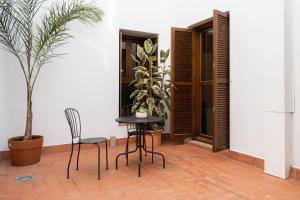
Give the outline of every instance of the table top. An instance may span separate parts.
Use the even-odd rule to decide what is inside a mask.
[[[149,116],[146,118],[137,118],[134,116],[123,116],[125,117],[120,117],[115,119],[115,121],[122,123],[131,123],[136,124],[149,123],[162,122],[163,120],[163,118],[161,117],[153,116]]]

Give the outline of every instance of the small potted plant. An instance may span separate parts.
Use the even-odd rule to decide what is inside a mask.
[[[103,13],[98,7],[92,4],[77,0],[68,2],[60,1],[53,4],[46,14],[42,15],[41,20],[35,20],[34,17],[38,12],[45,0],[28,0],[24,1],[6,0],[0,0],[0,46],[9,52],[16,58],[23,73],[26,82],[27,96],[27,112],[25,134],[22,136],[15,137],[8,139],[8,145],[10,152],[10,156],[12,165],[21,166],[34,164],[40,161],[43,142],[43,136],[39,135],[32,135],[32,121],[33,117],[32,106],[32,96],[38,75],[46,63],[53,62],[53,59],[63,55],[54,53],[55,49],[64,45],[71,36],[68,32],[69,28],[67,25],[73,21],[78,21],[87,24],[92,24],[101,21]],[[41,24],[34,24],[35,21],[41,21]]]
[[[147,110],[144,108],[140,107],[139,110],[138,108],[135,114],[136,118],[147,118]]]
[[[154,146],[159,146],[161,142],[161,134],[165,124],[165,120],[168,118],[167,113],[169,109],[170,101],[170,90],[171,84],[169,80],[170,72],[170,67],[165,64],[167,60],[169,55],[169,49],[165,51],[163,50],[160,51],[160,62],[156,64],[157,58],[155,54],[158,44],[153,44],[150,38],[143,42],[145,43],[143,47],[137,45],[137,57],[132,56],[133,60],[137,62],[138,66],[133,68],[135,72],[135,79],[129,85],[134,84],[135,88],[133,92],[130,96],[133,100],[132,112],[137,114],[140,108],[146,109],[149,116],[158,116],[163,117],[164,121],[158,124],[152,124],[148,131],[150,132],[154,139]],[[147,147],[151,147],[151,142],[147,142],[151,138],[146,138]]]

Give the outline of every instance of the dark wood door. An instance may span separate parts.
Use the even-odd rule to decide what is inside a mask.
[[[229,148],[229,57],[229,13],[214,10],[213,18],[202,22],[190,29],[172,28],[171,43],[171,65],[172,67],[171,80],[174,86],[171,91],[172,92],[171,101],[171,139],[175,139],[181,142],[187,137],[192,137],[199,136],[207,140],[204,141],[213,145],[213,151],[225,150]],[[203,36],[207,35],[208,39],[207,41],[211,40],[212,33],[212,48],[209,46],[201,50],[204,40]]]
[[[194,66],[193,49],[194,31],[190,29],[172,28],[171,33],[171,65],[172,69],[171,74],[171,81],[173,85],[171,92],[171,119],[170,123],[171,127],[171,139],[181,142],[187,137],[191,137],[193,134],[194,121],[193,123],[194,114],[193,110],[194,106],[193,91],[193,76]]]
[[[214,32],[213,37],[213,58],[214,62],[213,69],[213,74],[214,86],[213,91],[214,101],[213,130],[213,151],[217,151],[227,149],[229,148],[229,125],[229,92],[229,52],[229,13],[216,10],[214,10],[213,17],[213,28]]]

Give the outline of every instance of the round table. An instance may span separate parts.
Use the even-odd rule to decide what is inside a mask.
[[[117,155],[116,160],[116,169],[118,169],[118,158],[123,155],[128,155],[129,153],[133,153],[139,150],[138,169],[138,175],[140,178],[141,174],[142,154],[142,150],[144,150],[144,151],[152,154],[152,164],[153,162],[153,155],[155,154],[161,156],[163,160],[163,168],[165,168],[165,158],[163,154],[158,152],[154,152],[153,149],[153,145],[152,147],[152,151],[148,151],[142,143],[142,136],[144,139],[145,135],[145,128],[147,124],[157,123],[163,121],[163,117],[149,116],[146,118],[137,118],[134,116],[126,116],[122,117],[119,117],[114,120],[120,123],[131,123],[136,125],[137,137],[137,145],[135,150],[133,151],[121,153]]]

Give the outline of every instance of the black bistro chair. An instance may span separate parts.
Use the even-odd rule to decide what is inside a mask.
[[[103,137],[84,138],[81,138],[81,121],[79,113],[76,109],[71,108],[67,108],[66,110],[65,108],[65,114],[71,131],[72,141],[71,151],[70,158],[68,163],[67,172],[67,177],[69,180],[69,171],[70,165],[72,158],[74,145],[78,143],[78,148],[77,161],[76,170],[78,170],[79,162],[80,148],[81,144],[94,144],[98,146],[98,181],[100,178],[100,143],[101,143],[105,142],[106,148],[106,169],[108,169],[108,152],[107,147],[108,149],[107,142],[107,138]]]
[[[131,136],[135,136],[137,135],[136,125],[131,123],[126,123],[127,129],[127,138],[125,150],[126,154],[126,164],[128,167],[128,153],[137,151],[138,141],[136,136],[136,148],[136,149],[132,151],[129,152],[129,140]],[[121,114],[123,116],[132,116],[133,114],[131,109],[133,105],[131,103],[130,105],[126,105],[122,107]],[[143,143],[144,149],[146,149],[146,144],[145,137],[143,137]],[[153,151],[153,137],[150,133],[149,135],[151,136],[152,140],[152,153]],[[147,156],[147,152],[145,151],[145,156]],[[153,152],[152,154],[152,163],[153,161]]]

